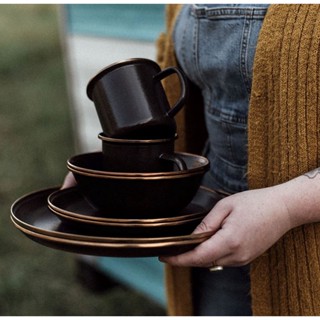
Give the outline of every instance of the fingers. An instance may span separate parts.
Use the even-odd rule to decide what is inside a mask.
[[[224,220],[230,213],[232,208],[230,206],[227,201],[223,201],[225,200],[223,199],[216,204],[201,222],[196,228],[193,233],[198,234],[196,233],[201,233],[205,232],[212,231],[213,233],[220,229],[222,225]]]
[[[71,172],[67,172],[69,173],[65,176],[64,181],[61,187],[61,189],[69,188],[75,186],[77,184],[73,174]]]
[[[230,253],[228,248],[226,246],[226,242],[223,236],[222,237],[219,231],[209,239],[205,241],[192,250],[182,254],[174,256],[166,257],[160,257],[160,261],[168,263],[172,265],[179,266],[204,267],[212,267],[214,260],[215,263],[220,265],[220,260],[224,259]]]
[[[193,233],[212,232],[213,234],[209,239],[200,244],[192,250],[179,255],[167,257],[161,257],[160,261],[168,263],[172,265],[179,266],[204,267],[212,267],[213,263],[221,265],[227,265],[236,264],[236,262],[232,260],[232,246],[230,246],[230,235],[226,229],[223,230],[224,222],[231,212],[232,210],[232,201],[228,201],[231,200],[226,198],[218,202],[215,206],[196,228]]]

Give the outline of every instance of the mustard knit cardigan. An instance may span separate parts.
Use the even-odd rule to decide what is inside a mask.
[[[249,188],[262,188],[286,181],[320,166],[320,109],[320,4],[273,4],[269,8],[259,35],[254,64],[252,91],[250,100],[248,126],[248,174]],[[250,276],[253,314],[266,316],[279,315],[292,315],[315,316],[320,314],[320,223],[301,226],[288,232],[270,249],[252,263]],[[177,115],[178,134],[177,149],[192,152],[200,152],[206,135],[204,131],[202,102],[200,93],[192,89],[187,107]],[[193,315],[191,292],[192,288],[190,268],[171,267],[166,265],[166,281],[169,315]],[[171,34],[180,5],[167,5],[167,31],[158,39],[158,60],[162,68],[176,64]],[[178,96],[176,79],[169,79],[165,85],[172,102]]]

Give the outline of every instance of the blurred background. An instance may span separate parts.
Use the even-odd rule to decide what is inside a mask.
[[[97,136],[101,129],[96,117],[95,110],[85,91],[86,84],[93,75],[109,64],[125,58],[140,57],[155,59],[155,40],[164,27],[164,5],[73,5],[41,4],[0,4],[0,172],[0,316],[118,316],[122,315],[143,316],[165,315],[165,300],[163,284],[163,267],[156,258],[128,259],[81,256],[44,247],[28,239],[14,227],[9,218],[11,204],[18,198],[29,193],[61,184],[67,172],[66,160],[75,153],[91,151],[100,147]]]

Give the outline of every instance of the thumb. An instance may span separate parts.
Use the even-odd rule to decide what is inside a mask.
[[[211,210],[204,218],[201,222],[195,229],[192,234],[204,233],[205,232],[210,232],[214,233],[221,228],[223,222],[227,216],[228,216],[232,209],[230,205],[228,203],[227,198],[225,198],[216,203],[216,204]]]

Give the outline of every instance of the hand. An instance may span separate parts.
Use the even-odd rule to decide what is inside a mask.
[[[267,188],[247,191],[235,194],[220,200],[195,230],[194,233],[198,233],[212,231],[213,236],[190,251],[176,256],[166,257],[160,257],[160,261],[179,266],[208,267],[215,265],[228,266],[241,266],[249,263],[258,256],[262,254],[271,246],[286,232],[291,228],[291,221],[286,204],[283,201],[281,195],[276,187]]]
[[[77,183],[72,173],[73,172],[69,172],[66,176],[63,183],[61,187],[61,189],[69,188],[74,186],[78,184]]]

